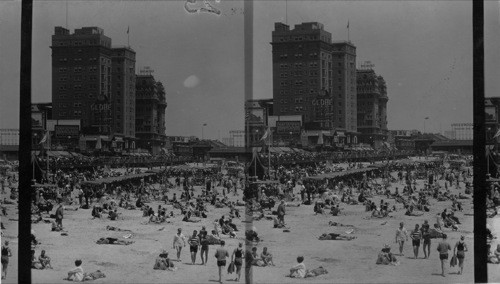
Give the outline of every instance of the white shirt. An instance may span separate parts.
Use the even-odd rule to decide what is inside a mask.
[[[70,271],[73,272],[75,272],[72,277],[72,280],[76,282],[80,282],[83,281],[84,272],[81,266],[79,266],[74,269]]]
[[[293,267],[294,271],[296,268],[297,277],[300,278],[304,278],[306,273],[306,268],[304,263],[300,263]]]

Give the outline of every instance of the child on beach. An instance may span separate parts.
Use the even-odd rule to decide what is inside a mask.
[[[69,281],[82,282],[84,277],[84,271],[82,267],[81,268],[82,261],[80,260],[76,260],[75,263],[76,268],[68,272],[68,277],[65,279]]]
[[[294,278],[304,278],[306,273],[306,267],[304,263],[303,264],[304,258],[303,256],[299,256],[297,259],[298,264],[294,266],[290,269],[290,273],[289,277]]]

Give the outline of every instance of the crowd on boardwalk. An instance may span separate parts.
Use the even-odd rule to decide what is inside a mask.
[[[378,256],[372,256],[378,264],[400,265],[406,243],[411,238],[414,257],[418,258],[421,245],[425,259],[431,256],[431,238],[442,238],[437,247],[444,277],[448,258],[456,258],[461,274],[468,247],[463,237],[451,246],[447,241],[447,233],[459,230],[460,221],[453,213],[461,210],[465,201],[471,201],[471,167],[452,169],[444,166],[443,160],[426,159],[388,161],[386,156],[381,160],[372,159],[371,163],[352,162],[340,165],[339,157],[328,154],[305,154],[296,160],[313,158],[315,163],[294,164],[277,162],[272,175],[274,181],[266,183],[252,182],[245,175],[244,165],[225,167],[220,165],[172,166],[150,171],[131,168],[116,170],[92,160],[95,165],[87,169],[64,167],[55,170],[49,178],[33,187],[32,223],[47,223],[51,230],[63,234],[68,233],[64,225],[65,211],[84,209],[90,219],[109,219],[108,231],[130,231],[113,225],[113,221],[118,220],[125,210],[138,210],[137,217],[146,217],[149,224],[165,224],[166,228],[177,231],[172,242],[176,255],[171,255],[165,250],[160,250],[153,269],[166,270],[176,270],[185,251],[183,247],[189,246],[189,256],[193,265],[197,260],[198,251],[203,265],[209,264],[209,246],[218,246],[214,254],[218,269],[219,281],[223,281],[224,267],[228,266],[228,272],[236,271],[236,280],[240,281],[242,265],[261,267],[272,266],[281,260],[273,258],[272,247],[265,247],[258,253],[259,236],[256,228],[242,223],[242,219],[250,218],[254,222],[267,219],[273,220],[275,228],[290,229],[287,223],[287,206],[310,205],[313,214],[341,215],[345,206],[356,205],[363,206],[372,218],[388,218],[393,211],[403,207],[407,216],[419,216],[431,211],[430,199],[450,202],[450,207],[436,216],[429,216],[433,226],[426,220],[423,224],[415,224],[414,230],[407,230],[403,222],[399,228],[394,228],[399,254],[392,252],[389,244],[384,245]],[[50,251],[41,249],[35,232],[32,236],[33,269],[51,269]],[[302,256],[297,256],[297,264],[289,270],[289,277],[315,277],[328,272],[324,268],[306,269],[306,259]],[[87,274],[82,267],[84,260],[76,259],[75,268],[68,272],[67,279],[77,281],[106,277],[100,270]],[[178,219],[191,223],[200,223],[200,229],[193,231],[188,237],[184,236],[182,228],[167,225]],[[131,232],[122,239],[107,237],[96,240],[96,244],[132,245],[134,241]],[[318,236],[319,240],[355,240],[352,234],[330,234]],[[10,186],[12,199],[16,200],[15,179],[2,180],[2,190]],[[11,254],[7,242],[2,248],[2,264],[7,272],[8,259]],[[236,248],[227,248],[226,241],[244,236]],[[219,218],[211,212],[216,208],[223,208],[228,212]],[[293,156],[274,156],[273,159],[293,159]],[[205,221],[215,218],[208,231]],[[426,180],[425,185],[418,184],[416,180]],[[379,203],[374,201],[374,197],[383,198]],[[397,190],[391,192],[390,187],[395,185]],[[343,225],[335,222],[329,226]],[[151,206],[154,201],[159,207]]]

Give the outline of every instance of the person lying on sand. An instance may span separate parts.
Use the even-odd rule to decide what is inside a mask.
[[[353,225],[343,224],[331,221],[329,221],[329,225],[332,226],[341,226],[350,227],[354,227]]]
[[[123,245],[128,245],[134,243],[134,241],[120,240],[116,238],[106,237],[108,238],[101,238],[97,241],[95,242],[98,244],[106,244]]]
[[[107,225],[106,228],[106,230],[115,231],[125,231],[132,232],[131,230],[127,229],[121,229],[117,227]]]
[[[322,240],[352,240],[357,238],[354,236],[349,236],[341,234],[333,233],[324,233],[317,239]]]

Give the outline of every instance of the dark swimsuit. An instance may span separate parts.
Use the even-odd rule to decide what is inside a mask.
[[[236,249],[235,254],[235,258],[234,262],[235,266],[242,266],[242,250],[240,249]]]
[[[462,259],[465,257],[465,250],[464,252],[465,247],[464,243],[460,242],[459,242],[457,246],[457,258]]]

